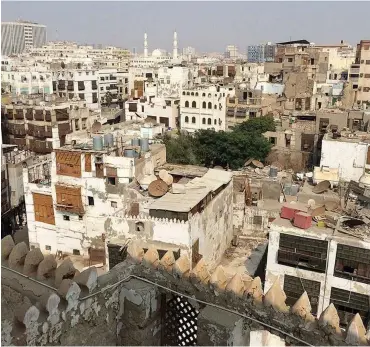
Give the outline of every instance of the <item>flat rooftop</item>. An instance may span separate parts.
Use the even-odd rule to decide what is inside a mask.
[[[153,202],[149,207],[150,210],[164,210],[183,213],[187,213],[201,201],[211,192],[215,192],[220,187],[230,182],[232,178],[232,173],[221,170],[213,169],[209,169],[205,175],[201,178],[197,177],[185,184],[185,194],[178,194],[168,193]]]
[[[156,168],[155,171],[158,172],[163,169],[165,170],[172,175],[178,176],[182,176],[191,178],[198,177],[202,177],[209,169],[205,167],[192,165],[185,165],[177,164],[165,163],[165,164],[161,166]]]

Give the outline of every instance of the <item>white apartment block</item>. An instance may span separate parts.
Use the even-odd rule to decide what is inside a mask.
[[[311,227],[305,230],[292,226],[291,220],[278,218],[270,224],[268,253],[266,271],[265,294],[277,279],[287,295],[286,304],[293,305],[303,292],[307,292],[311,305],[313,314],[319,317],[323,310],[332,303],[337,307],[341,325],[346,325],[351,319],[355,313],[359,313],[364,321],[368,318],[370,289],[370,240],[363,239],[340,232],[340,227],[336,231],[326,228]]]
[[[179,110],[180,98],[157,98],[153,97],[146,101],[140,100],[132,100],[125,103],[125,111],[126,121],[138,121],[143,120],[157,124],[162,124],[168,129],[173,129],[178,127],[179,122]]]
[[[129,83],[128,82],[128,73],[119,70],[115,68],[105,68],[98,71],[99,96],[99,100],[100,104],[105,103],[106,99],[107,91],[112,95],[112,101],[114,102],[127,96],[129,91],[128,88]]]
[[[189,132],[194,132],[201,129],[213,129],[216,131],[226,130],[226,102],[229,91],[221,87],[209,86],[211,87],[194,89],[183,90],[180,100],[180,128]]]
[[[2,71],[2,84],[5,90],[15,96],[21,95],[36,94],[52,94],[53,92],[52,76],[51,72],[25,71],[17,71],[13,69],[9,71]]]
[[[98,89],[98,71],[91,69],[60,69],[52,72],[53,84],[53,90],[59,97],[67,97],[71,100],[76,99],[85,101],[87,107],[94,109],[99,108]]]

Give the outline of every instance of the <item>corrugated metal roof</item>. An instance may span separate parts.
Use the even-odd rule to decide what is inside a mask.
[[[176,194],[168,193],[155,201],[149,206],[149,209],[173,211],[176,212],[188,212],[210,193],[216,190],[223,185],[228,183],[232,178],[232,173],[220,170],[210,169],[203,177],[199,178],[198,177],[189,182],[185,186],[185,194]]]

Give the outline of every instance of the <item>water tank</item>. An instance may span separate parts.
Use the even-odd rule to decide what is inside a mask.
[[[272,167],[271,165],[269,173],[269,177],[273,178],[277,177],[278,171],[279,170],[275,167]]]
[[[131,140],[131,145],[134,146],[140,146],[140,140],[139,138],[135,138]]]
[[[149,150],[149,140],[148,138],[145,138],[141,139],[141,143],[140,146],[142,151],[144,152],[148,152]]]
[[[103,140],[102,136],[98,135],[100,136],[94,136],[93,139],[93,149],[98,151],[103,150]]]
[[[112,133],[108,133],[104,135],[104,146],[107,147],[113,147],[113,139],[114,141],[113,135]]]
[[[126,148],[128,149],[124,149],[124,157],[133,158],[137,157],[138,155],[138,154],[135,149],[130,149]]]

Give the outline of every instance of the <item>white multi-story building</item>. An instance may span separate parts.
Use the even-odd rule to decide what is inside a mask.
[[[29,71],[32,69],[12,69],[11,71],[2,71],[2,84],[5,90],[15,96],[23,94],[52,94],[53,92],[52,75],[50,71],[46,71],[42,72],[38,71]]]
[[[56,254],[58,252],[79,255],[88,256],[90,247],[104,250],[104,235],[109,223],[109,218],[119,211],[137,215],[142,214],[147,199],[143,196],[130,184],[135,178],[141,182],[145,177],[153,175],[155,167],[165,164],[166,158],[165,145],[157,144],[140,148],[130,146],[130,137],[115,133],[109,147],[101,141],[101,146],[91,139],[86,144],[86,137],[82,138],[82,147],[80,142],[58,148],[57,143],[49,161],[38,163],[32,167],[25,168],[23,174],[27,209],[29,241],[31,246],[39,247],[44,253]],[[47,178],[43,177],[43,166],[49,166]],[[38,173],[37,177],[31,173]]]
[[[209,87],[193,89],[183,90],[180,101],[180,128],[191,132],[202,129],[213,129],[216,131],[226,130],[226,103],[227,97],[235,94],[235,90],[231,90],[216,86],[209,86]]]
[[[93,69],[60,69],[52,72],[53,82],[53,90],[61,97],[68,97],[70,99],[77,99],[86,101],[86,106],[92,109],[96,109],[99,107],[98,90],[98,71]]]
[[[124,98],[128,93],[128,78],[129,74],[128,73],[115,68],[106,68],[98,70],[99,97],[99,101],[101,104],[107,102],[106,97],[108,92],[111,94],[113,103],[114,102]]]
[[[370,306],[369,302],[370,290],[370,239],[352,236],[341,232],[342,223],[339,219],[339,225],[335,230],[327,228],[310,227],[306,229],[300,229],[292,225],[291,220],[278,218],[270,224],[268,252],[266,271],[266,280],[264,289],[265,294],[277,280],[287,296],[286,305],[293,305],[302,294],[306,291],[312,308],[312,313],[318,317],[329,304],[333,303],[337,309],[341,324],[345,325],[349,322],[357,312],[365,321],[368,317]]]
[[[2,36],[1,43],[1,56],[7,56],[15,54],[21,54],[26,49],[34,47],[40,47],[46,43],[46,26],[39,24],[30,22],[22,21],[18,21],[14,22],[1,22],[1,32]]]

